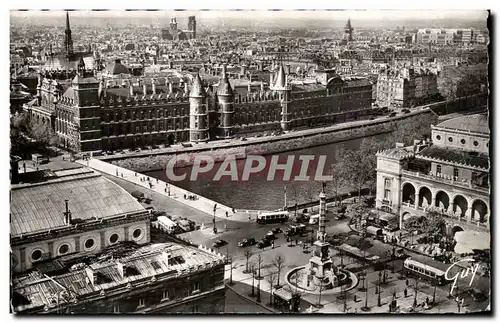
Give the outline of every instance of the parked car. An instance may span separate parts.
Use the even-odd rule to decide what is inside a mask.
[[[272,240],[276,240],[277,238],[272,231],[269,231],[263,239],[263,240],[265,239],[270,241]]]
[[[404,109],[401,111],[405,114],[412,112],[408,109]]]
[[[370,115],[369,120],[374,120],[377,118],[375,116],[371,116]]]
[[[154,145],[150,148],[154,149],[158,149],[160,147],[156,145]]]
[[[258,242],[260,243],[257,244],[257,248],[262,249],[266,247],[271,246],[271,241],[267,240],[268,239],[264,239]]]
[[[218,240],[214,242],[212,246],[214,248],[219,248],[227,244],[228,243],[224,240]]]
[[[238,242],[238,246],[240,247],[244,247],[251,246],[256,244],[256,240],[253,238],[247,238]]]
[[[387,117],[389,117],[387,118],[394,117],[398,114],[395,112],[390,113]]]
[[[272,231],[274,234],[278,234],[283,232],[284,231],[280,228],[279,227],[272,229]]]

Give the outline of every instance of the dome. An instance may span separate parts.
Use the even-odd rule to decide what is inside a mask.
[[[464,131],[468,131],[472,132],[490,134],[489,127],[488,116],[486,112],[482,114],[478,114],[459,117],[444,121],[437,125],[437,127],[453,129]]]
[[[130,74],[129,70],[128,69],[125,65],[122,64],[120,59],[116,59],[114,63],[110,64],[106,67],[106,72],[109,74],[113,75],[126,74]]]

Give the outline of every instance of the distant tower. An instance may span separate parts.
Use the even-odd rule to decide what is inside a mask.
[[[352,36],[354,29],[352,27],[350,19],[348,19],[347,23],[344,30],[344,38],[348,40],[346,41],[353,41],[353,37]]]
[[[73,55],[73,43],[70,26],[69,17],[69,12],[66,12],[66,26],[65,33],[64,46],[66,53],[66,54],[68,57]]]
[[[194,79],[191,90],[189,95],[190,107],[190,142],[208,142],[209,138],[208,131],[208,118],[207,95],[200,78],[199,74],[197,74]]]
[[[221,123],[219,126],[219,133],[221,138],[226,139],[232,138],[234,134],[234,94],[227,76],[226,70],[226,66],[224,64],[221,77],[218,87],[217,92],[218,101],[220,109]]]
[[[188,22],[188,29],[192,34],[192,39],[196,39],[196,17],[194,16],[190,16]]]
[[[279,99],[281,104],[282,112],[281,127],[283,131],[288,131],[290,127],[290,114],[289,109],[291,101],[291,86],[287,82],[287,78],[282,64],[280,64],[276,77],[274,80],[274,84],[272,84],[271,90],[277,92],[279,95]]]
[[[176,18],[174,17],[172,17],[170,23],[170,30],[173,31],[177,31],[177,25]]]

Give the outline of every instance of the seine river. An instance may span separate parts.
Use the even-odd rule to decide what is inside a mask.
[[[250,175],[247,181],[242,181],[242,170],[246,160],[237,160],[238,180],[231,180],[230,176],[224,176],[218,181],[214,181],[214,177],[219,169],[221,163],[216,163],[211,171],[199,175],[195,181],[190,180],[191,166],[174,170],[177,175],[187,174],[186,180],[171,183],[220,203],[239,209],[264,210],[274,210],[284,206],[285,188],[287,199],[287,205],[292,206],[296,203],[309,202],[314,198],[316,200],[321,188],[321,182],[315,181],[315,174],[318,170],[318,164],[319,156],[326,156],[324,171],[317,175],[331,175],[330,165],[336,162],[335,158],[336,152],[339,148],[354,149],[360,148],[361,138],[348,141],[288,152],[279,154],[279,164],[285,164],[293,155],[294,161],[290,179],[284,178],[284,171],[277,170],[274,180],[268,180],[268,173],[271,156],[266,156],[266,166],[262,171]],[[311,177],[309,181],[298,181],[293,178],[300,174],[302,162],[298,157],[302,155],[314,156],[314,159],[310,161],[307,174]],[[162,171],[148,172],[149,176],[165,180],[166,176]],[[327,196],[333,196],[333,189],[327,183]],[[347,187],[342,187],[338,193],[353,191]],[[375,135],[375,138],[384,139],[388,134]],[[255,160],[253,166],[257,166]]]

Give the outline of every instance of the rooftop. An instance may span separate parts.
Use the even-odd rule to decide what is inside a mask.
[[[489,169],[489,157],[487,154],[483,154],[474,152],[469,152],[455,149],[451,149],[440,147],[434,145],[423,149],[417,156],[420,156],[437,160],[447,161],[463,165],[477,167],[485,169]]]
[[[436,127],[446,128],[472,132],[479,133],[490,134],[489,127],[488,113],[481,113],[483,114],[468,115],[447,120],[438,124]]]
[[[131,288],[145,286],[154,279],[171,279],[195,272],[199,272],[223,263],[225,257],[221,255],[206,249],[172,243],[163,243],[150,245],[136,249],[124,257],[114,258],[105,253],[96,258],[94,262],[87,266],[83,265],[74,270],[51,278],[36,271],[26,276],[14,278],[12,282],[13,288],[13,306],[15,311],[22,311],[45,306],[52,307],[56,305],[52,302],[56,296],[59,300],[59,305],[72,302],[100,296],[94,292],[104,293],[109,290],[129,283]]]
[[[388,157],[396,158],[397,159],[402,159],[415,156],[414,155],[414,147],[412,146],[409,146],[405,147],[397,147],[384,150],[378,152],[378,154]]]
[[[48,175],[45,181],[37,183],[12,185],[11,190],[11,219],[10,228],[12,236],[43,231],[66,226],[64,220],[65,200],[69,200],[69,207],[73,219],[87,220],[93,218],[105,218],[126,213],[145,210],[138,202],[122,188],[86,167],[70,170],[52,171],[45,171]]]

